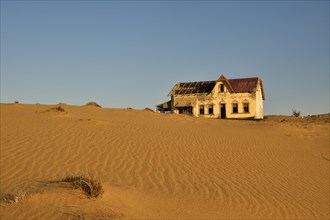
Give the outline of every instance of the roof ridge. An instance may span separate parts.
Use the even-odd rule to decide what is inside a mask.
[[[179,82],[175,84],[186,83],[197,83],[206,82],[211,83],[212,82],[216,82],[216,80],[211,80],[207,81],[193,81],[183,82]]]
[[[239,78],[227,79],[230,80],[235,80],[248,79],[256,79],[254,78],[260,79],[260,78],[256,76],[257,77],[249,77]]]

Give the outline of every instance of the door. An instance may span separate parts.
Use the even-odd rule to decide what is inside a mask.
[[[226,118],[226,106],[225,108],[226,105],[225,104],[221,104],[220,107],[220,118]]]

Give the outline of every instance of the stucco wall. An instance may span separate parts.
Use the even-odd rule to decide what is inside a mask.
[[[258,119],[263,119],[264,116],[263,101],[262,93],[261,88],[260,81],[259,81],[257,86],[256,95],[256,114],[255,118]]]

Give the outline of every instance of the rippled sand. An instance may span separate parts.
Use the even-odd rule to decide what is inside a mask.
[[[278,121],[275,117],[262,121],[214,120],[181,115],[160,114],[144,110],[114,109],[99,108],[94,106],[80,106],[60,105],[66,112],[48,110],[55,106],[45,105],[1,104],[1,200],[0,215],[1,219],[32,219],[131,218],[187,218],[286,219],[329,219],[329,123],[320,121]],[[89,199],[80,191],[55,182],[67,175],[84,173],[91,174],[101,179],[105,192],[101,198]],[[13,204],[7,202],[8,195],[16,195],[23,192],[28,196]]]

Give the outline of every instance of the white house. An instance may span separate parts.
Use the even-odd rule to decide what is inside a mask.
[[[168,111],[178,114],[185,113],[190,113],[197,117],[224,118],[246,118],[263,119],[264,114],[263,111],[263,100],[265,100],[264,90],[262,81],[259,77],[228,79],[225,76],[221,75],[218,80],[214,81],[186,82],[175,84],[168,96],[172,97],[170,101],[157,105],[157,111],[163,112]]]

